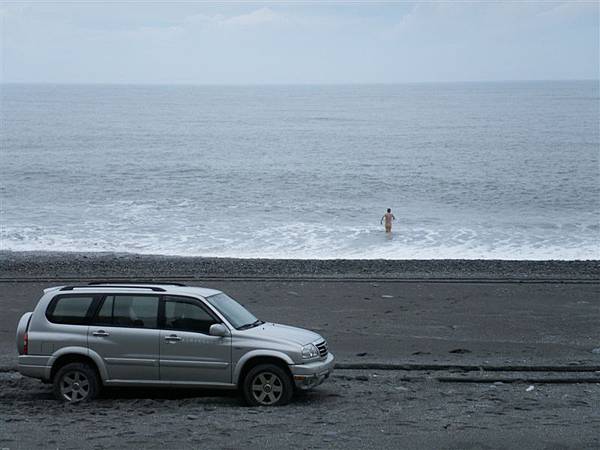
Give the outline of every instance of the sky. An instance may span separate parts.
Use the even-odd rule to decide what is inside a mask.
[[[534,1],[372,2],[225,2],[83,1],[0,1],[1,81],[6,82],[66,83],[245,84],[382,83],[517,80],[599,79],[599,1],[540,2]]]

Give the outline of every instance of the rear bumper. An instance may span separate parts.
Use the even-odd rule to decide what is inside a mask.
[[[18,358],[18,370],[22,375],[43,380],[49,380],[51,371],[51,365],[49,365],[49,356],[20,355]]]
[[[325,360],[318,361],[304,364],[292,365],[289,366],[293,376],[296,387],[303,390],[310,389],[319,385],[329,377],[333,370],[335,362],[334,354],[329,353]]]

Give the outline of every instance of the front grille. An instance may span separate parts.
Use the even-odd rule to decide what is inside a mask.
[[[328,352],[328,349],[327,342],[324,340],[320,342],[316,344],[315,344],[319,352],[320,357],[324,357],[326,356]]]

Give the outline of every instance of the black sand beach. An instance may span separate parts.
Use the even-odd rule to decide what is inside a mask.
[[[67,449],[137,448],[144,449],[180,449],[184,448],[237,449],[243,448],[378,449],[598,449],[600,444],[597,431],[600,426],[600,384],[590,384],[470,383],[444,383],[433,380],[424,372],[422,381],[404,381],[404,373],[391,371],[338,371],[328,382],[315,390],[298,397],[289,406],[278,408],[250,408],[243,406],[235,393],[217,393],[209,391],[111,390],[93,403],[75,406],[62,405],[53,399],[48,386],[12,374],[0,373],[0,446],[12,449],[54,448]]]
[[[0,447],[31,448],[46,445],[85,448],[115,446],[117,442],[148,448],[196,447],[201,443],[213,448],[236,448],[249,445],[278,448],[286,441],[302,448],[378,448],[389,447],[502,448],[514,446],[533,448],[599,448],[596,430],[600,424],[600,356],[598,330],[600,319],[600,265],[598,261],[331,261],[239,260],[103,254],[2,253],[0,259],[2,269],[0,303],[5,313],[0,316],[0,405]],[[179,392],[109,391],[96,406],[66,407],[54,403],[46,386],[15,374],[14,330],[19,316],[33,307],[44,287],[101,278],[170,279],[221,289],[231,294],[263,320],[286,323],[313,329],[326,337],[340,364],[333,379],[279,412],[243,408],[235,395],[211,392]],[[36,422],[36,433],[24,433],[30,422]],[[107,419],[118,411],[121,421]]]
[[[360,277],[370,279],[374,278],[479,279],[516,279],[520,280],[537,279],[583,279],[600,280],[600,261],[564,261],[558,260],[536,261],[514,260],[343,260],[253,259],[215,258],[150,255],[142,255],[127,253],[92,253],[22,252],[0,251],[1,277],[8,278],[45,277],[49,279],[75,277],[95,278],[102,277],[175,278],[202,279],[209,277],[235,278],[242,277],[324,277],[343,278]]]

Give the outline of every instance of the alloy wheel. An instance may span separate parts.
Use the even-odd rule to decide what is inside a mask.
[[[70,371],[65,373],[60,382],[60,391],[65,400],[72,403],[83,401],[88,397],[90,390],[90,383],[86,374],[80,371]]]
[[[277,402],[281,398],[283,391],[283,384],[280,378],[275,374],[271,372],[261,372],[253,379],[251,387],[252,393],[253,396],[258,403],[262,405],[271,405]]]

